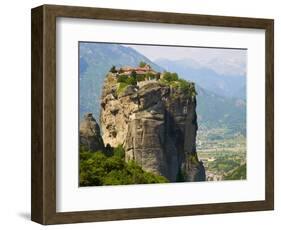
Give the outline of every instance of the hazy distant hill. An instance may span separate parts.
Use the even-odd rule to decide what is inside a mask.
[[[137,66],[140,61],[144,61],[149,64],[150,64],[152,68],[158,71],[163,70],[160,67],[152,62],[147,58],[133,49],[128,47],[122,46],[117,44],[97,43],[80,43],[80,68],[79,72],[80,84],[80,119],[84,113],[89,112],[93,112],[94,116],[97,120],[99,119],[100,107],[99,102],[104,79],[110,68],[114,65],[117,67],[128,65],[131,66]]]
[[[246,86],[244,85],[242,88],[238,89],[235,93],[235,95],[239,95],[240,97],[238,98],[246,99],[246,94],[247,94],[246,90]]]
[[[229,98],[220,96],[201,87],[196,84],[196,89],[198,94],[197,97],[197,105],[198,125],[203,124],[208,127],[225,127],[229,128],[234,132],[241,132],[242,134],[246,134],[246,104],[245,100],[241,99]]]
[[[245,76],[235,75],[225,75],[216,73],[215,71],[209,68],[203,67],[194,61],[190,59],[172,60],[166,59],[159,59],[154,62],[166,69],[168,71],[176,72],[185,79],[194,81],[198,85],[221,96],[230,97],[242,98],[243,100],[245,97],[245,88],[246,80]]]

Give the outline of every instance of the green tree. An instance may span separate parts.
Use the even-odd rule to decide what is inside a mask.
[[[114,147],[113,154],[113,155],[118,157],[123,158],[125,157],[125,151],[122,145],[118,145],[115,149]]]
[[[118,78],[117,82],[120,83],[124,83],[128,85],[135,85],[137,84],[137,80],[136,77],[129,76],[125,75],[119,75]]]
[[[146,62],[142,61],[140,61],[139,66],[140,67],[142,68],[146,66],[148,64]]]
[[[126,81],[127,84],[130,85],[137,85],[137,81],[136,78],[132,77],[128,77]]]
[[[126,75],[119,75],[118,78],[117,82],[120,83],[122,83],[120,82],[126,83],[127,81],[128,76]]]
[[[174,88],[177,88],[181,90],[190,97],[195,97],[197,94],[195,88],[195,84],[192,82],[190,82],[180,78],[179,77],[177,73],[173,73],[165,71],[163,74],[163,79],[162,77],[161,82]]]
[[[177,81],[179,80],[178,74],[177,73],[173,73],[165,71],[163,75],[163,79],[168,82]]]
[[[113,65],[110,70],[111,73],[117,73],[116,67]]]
[[[137,75],[136,71],[134,69],[131,73],[131,77],[135,79],[136,79]]]

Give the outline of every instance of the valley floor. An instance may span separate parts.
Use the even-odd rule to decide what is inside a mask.
[[[205,167],[206,173],[206,177],[208,181],[235,180],[246,179],[246,137],[241,134],[237,132],[232,132],[226,128],[208,128],[204,126],[200,126],[197,135],[197,150],[199,159],[203,161]]]

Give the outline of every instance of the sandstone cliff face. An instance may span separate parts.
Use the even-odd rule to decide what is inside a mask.
[[[104,145],[103,140],[100,133],[100,129],[98,124],[94,118],[93,119],[92,113],[87,113],[84,115],[84,119],[80,122],[80,136],[79,134],[80,141],[80,145],[82,145],[84,149],[89,150],[94,152],[99,150],[103,150],[104,149]]]
[[[122,92],[118,92],[117,88],[118,86],[117,79],[110,73],[105,80],[101,101],[101,112],[100,121],[103,137],[104,145],[108,144],[115,148],[118,144],[122,144],[126,153],[125,157],[127,161],[132,160],[136,161],[143,169],[164,176],[172,182],[178,181],[180,176],[185,181],[200,181],[205,180],[205,172],[203,164],[198,160],[196,152],[196,139],[197,127],[196,104],[196,98],[189,97],[179,89],[172,88],[155,81],[148,82],[140,87],[136,86],[129,86]]]

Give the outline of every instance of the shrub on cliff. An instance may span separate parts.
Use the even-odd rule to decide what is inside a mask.
[[[168,82],[177,81],[179,78],[177,73],[165,72],[163,74],[163,79]]]
[[[195,86],[193,82],[190,82],[180,78],[179,77],[177,73],[165,72],[164,71],[161,81],[163,84],[168,85],[174,88],[180,89],[181,90],[190,97],[195,97],[197,94],[195,88]]]
[[[120,83],[126,83],[128,85],[136,85],[137,83],[136,77],[129,76],[125,75],[119,75],[118,78],[117,82]]]
[[[116,67],[113,65],[110,70],[109,72],[113,73],[117,73]]]
[[[121,146],[123,145],[118,145],[117,147],[113,149],[113,155],[117,157],[123,158],[124,160],[125,155],[125,151],[123,147]]]
[[[131,73],[131,77],[134,79],[136,79],[137,75],[136,71],[134,69]]]
[[[128,76],[126,75],[118,75],[118,79],[117,82],[119,83],[123,82],[124,84],[127,80]]]
[[[128,84],[126,83],[121,82],[120,84],[119,82],[117,89],[117,93],[118,95],[125,91],[126,87],[127,89]]]
[[[185,80],[181,79],[179,79],[178,82],[179,86],[178,87],[183,90],[183,92],[189,95],[189,97],[195,97],[197,94],[195,87],[195,84],[193,82],[189,82]]]
[[[141,68],[146,66],[148,64],[146,62],[142,61],[139,63],[139,67],[141,67]]]

